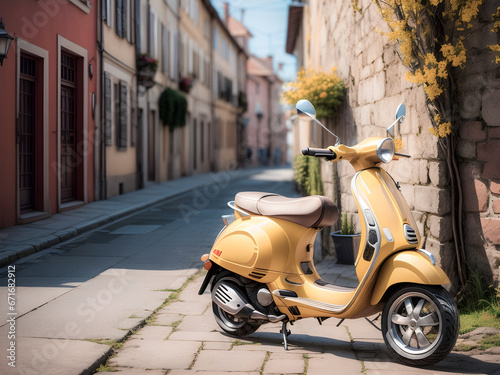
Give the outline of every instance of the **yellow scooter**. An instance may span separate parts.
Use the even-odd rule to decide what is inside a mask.
[[[389,351],[403,363],[414,366],[430,365],[443,359],[454,347],[459,329],[459,320],[456,305],[442,285],[451,283],[445,273],[436,263],[432,254],[420,247],[421,240],[415,221],[398,185],[378,163],[388,163],[397,158],[410,156],[395,152],[394,128],[402,124],[406,111],[403,103],[396,112],[396,120],[387,130],[388,137],[369,138],[352,147],[340,144],[340,140],[315,118],[315,110],[310,102],[301,99],[296,106],[298,116],[312,119],[337,138],[336,144],[325,149],[304,148],[303,154],[335,161],[348,160],[356,171],[350,186],[357,205],[362,230],[359,250],[355,265],[359,283],[355,288],[334,285],[322,280],[313,263],[313,247],[317,233],[324,227],[333,225],[338,217],[337,207],[329,198],[318,196],[291,198],[265,192],[240,192],[229,205],[235,214],[222,216],[225,224],[210,252],[202,257],[207,274],[198,294],[202,294],[210,283],[214,317],[221,328],[228,334],[237,337],[248,335],[257,330],[261,324],[281,322],[284,345],[287,350],[287,324],[303,318],[317,318],[319,323],[328,318],[350,319],[366,317],[382,311],[381,322],[382,334]]]

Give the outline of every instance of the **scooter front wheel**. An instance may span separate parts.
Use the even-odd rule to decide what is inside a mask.
[[[454,347],[459,332],[459,320],[457,308],[453,300],[446,290],[439,286],[418,285],[402,286],[390,297],[383,310],[381,323],[384,340],[391,353],[403,363],[413,366],[424,366],[433,364],[443,359]]]

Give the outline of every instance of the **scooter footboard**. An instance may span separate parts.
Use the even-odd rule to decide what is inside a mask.
[[[386,260],[382,266],[372,294],[371,304],[375,305],[379,303],[384,295],[387,289],[393,285],[403,283],[408,283],[434,285],[443,285],[451,282],[443,270],[432,261],[428,256],[417,250],[406,250],[393,255]]]

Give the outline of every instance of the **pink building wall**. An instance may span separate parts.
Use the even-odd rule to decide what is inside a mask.
[[[99,59],[97,48],[97,0],[91,0],[86,4],[78,0],[18,0],[14,1],[3,1],[0,11],[7,32],[14,37],[7,57],[0,68],[0,112],[2,116],[0,123],[1,144],[0,151],[0,177],[2,181],[0,185],[0,228],[34,220],[39,217],[71,208],[71,205],[61,203],[61,161],[61,122],[60,117],[61,94],[60,67],[61,51],[74,55],[76,63],[76,73],[74,90],[76,107],[75,118],[77,129],[76,153],[71,166],[76,172],[75,201],[81,205],[94,200],[94,181],[93,170],[95,118],[99,118],[97,112],[92,112],[93,92],[96,105],[98,103]],[[21,212],[19,206],[18,172],[19,164],[16,122],[19,116],[19,102],[20,65],[21,53],[36,60],[36,76],[35,85],[36,171],[37,187],[35,193],[36,208],[28,217]],[[90,68],[94,77],[90,77]]]

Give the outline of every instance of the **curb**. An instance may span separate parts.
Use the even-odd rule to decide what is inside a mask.
[[[184,187],[176,192],[165,192],[164,196],[153,198],[142,204],[134,204],[129,207],[94,218],[79,223],[69,227],[55,231],[47,236],[36,238],[25,244],[9,244],[2,247],[0,255],[0,269],[16,261],[51,247],[60,243],[71,239],[77,236],[118,220],[139,211],[177,197],[189,191],[202,187],[216,185],[219,181],[215,177],[225,174],[230,176],[228,183],[259,173],[264,168],[253,168],[251,169],[238,169],[207,174],[203,175],[203,180],[188,187]],[[160,184],[156,184],[146,189],[152,189],[164,187],[175,181],[181,182],[183,178],[169,181]],[[122,195],[121,197],[138,192],[144,192],[145,188]],[[93,203],[105,202],[110,200],[90,202]]]

